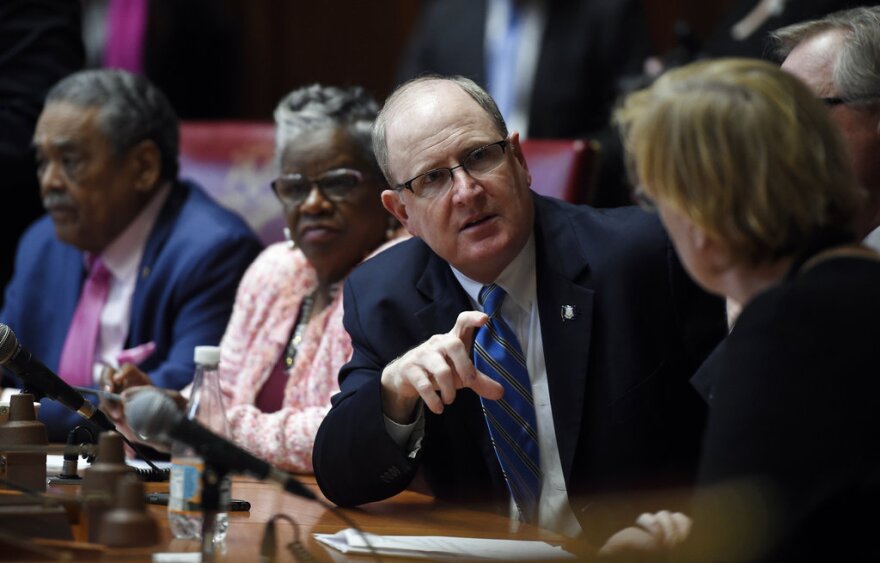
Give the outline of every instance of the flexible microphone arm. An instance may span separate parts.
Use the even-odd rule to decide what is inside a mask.
[[[190,420],[178,409],[173,400],[160,391],[153,389],[145,389],[134,394],[125,404],[125,413],[129,426],[144,439],[172,440],[182,443],[192,448],[205,459],[206,464],[212,464],[220,472],[246,473],[260,479],[273,481],[280,484],[286,491],[316,501],[316,495],[304,486],[291,475],[275,468],[226,439],[212,432],[197,422]]]
[[[0,323],[0,363],[21,378],[27,390],[39,398],[48,397],[62,404],[69,409],[105,430],[112,431],[116,429],[112,421],[101,411],[57,375],[50,370],[21,346],[12,330],[7,325]]]

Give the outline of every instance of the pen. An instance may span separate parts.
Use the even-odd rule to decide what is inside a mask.
[[[111,402],[122,402],[122,398],[120,394],[110,392],[99,389],[81,386],[72,386],[75,390],[81,393],[94,395]]]

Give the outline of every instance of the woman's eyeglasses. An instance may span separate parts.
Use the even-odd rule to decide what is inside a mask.
[[[280,176],[271,182],[272,189],[281,202],[287,205],[298,206],[306,200],[315,186],[323,197],[334,202],[341,202],[351,197],[355,188],[371,177],[357,170],[341,168],[327,171],[316,178],[310,178],[301,174],[288,174]]]

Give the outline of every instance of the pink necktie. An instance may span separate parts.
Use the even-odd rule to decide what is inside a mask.
[[[149,0],[110,0],[107,19],[107,38],[104,54],[104,68],[120,68],[139,74],[143,68],[143,46],[148,20]]]
[[[72,320],[66,338],[59,364],[59,375],[71,385],[90,386],[93,382],[93,374],[94,358],[99,330],[101,313],[109,292],[111,273],[99,258],[92,262],[88,277],[85,282]]]

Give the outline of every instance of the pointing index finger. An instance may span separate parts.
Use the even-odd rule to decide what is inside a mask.
[[[469,346],[473,339],[473,335],[475,330],[485,325],[488,321],[488,316],[484,313],[477,311],[464,311],[458,315],[454,326],[450,332]]]

